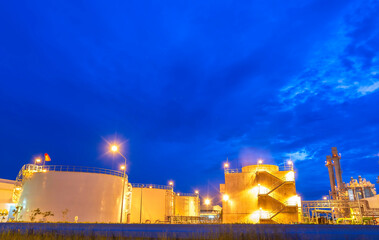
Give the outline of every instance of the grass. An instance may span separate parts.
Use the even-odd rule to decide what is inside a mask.
[[[140,240],[145,239],[168,240],[178,239],[211,240],[215,239],[226,240],[238,239],[245,240],[282,240],[287,239],[300,240],[329,239],[363,239],[368,240],[375,239],[379,239],[379,229],[377,226],[321,225],[258,225],[236,224],[196,225],[177,224],[172,225],[160,224],[135,224],[129,225],[107,224],[81,224],[59,223],[9,223],[5,224],[0,224],[0,240],[4,239],[15,240],[23,239],[34,240],[50,240],[54,239],[61,240],[100,240],[111,239],[115,240],[124,239],[133,239]]]
[[[114,235],[110,233],[103,235],[92,234],[76,233],[63,234],[55,232],[36,232],[32,230],[28,230],[27,232],[22,232],[9,230],[7,231],[2,231],[0,234],[0,239],[9,240],[19,240],[23,239],[34,240],[100,240],[113,239],[111,240],[132,239],[138,240],[147,239],[168,240],[179,239],[190,239],[199,240],[206,239],[210,240],[215,239],[226,240],[237,239],[246,240],[250,239],[263,240],[274,240],[291,239],[286,237],[282,234],[259,234],[252,232],[248,233],[234,234],[228,232],[218,233],[206,233],[208,234],[196,233],[181,234],[169,233],[171,234],[164,233],[158,234],[153,237],[148,234],[137,234],[140,236],[133,236],[125,237]]]

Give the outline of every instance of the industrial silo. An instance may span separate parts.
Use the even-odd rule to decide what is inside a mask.
[[[23,221],[36,221],[63,222],[93,222],[116,223],[122,220],[125,224],[128,220],[130,212],[131,188],[126,175],[124,177],[123,172],[97,168],[83,167],[57,166],[40,166],[32,164],[27,164],[21,169],[16,181],[16,185],[14,194],[14,198],[20,211],[18,215],[18,220]],[[33,213],[37,213],[40,209],[40,213],[33,220]],[[52,215],[43,217],[43,214],[50,211]],[[122,194],[124,191],[124,199],[122,202]],[[121,217],[121,211],[123,211],[123,215]]]

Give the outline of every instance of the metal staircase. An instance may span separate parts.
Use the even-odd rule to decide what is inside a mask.
[[[265,173],[272,177],[276,179],[276,181],[269,187],[267,192],[263,192],[258,191],[258,197],[269,197],[274,200],[280,204],[280,207],[272,211],[260,216],[260,222],[263,223],[280,223],[280,219],[273,219],[276,217],[281,213],[288,208],[295,207],[297,207],[297,203],[293,204],[293,202],[285,201],[285,200],[281,195],[276,193],[275,191],[284,185],[288,183],[294,183],[294,180],[288,180],[286,177],[280,178],[267,171],[260,171],[256,173],[258,174]]]

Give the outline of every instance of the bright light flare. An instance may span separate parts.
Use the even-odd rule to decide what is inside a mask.
[[[290,160],[288,160],[287,163],[289,165],[293,165],[293,162]]]
[[[229,168],[229,163],[224,163],[224,168]]]
[[[195,194],[199,194],[199,191],[197,190],[195,190]]]
[[[295,175],[293,171],[289,171],[285,176],[286,181],[294,181],[295,179]]]
[[[263,162],[263,160],[259,159],[258,162],[258,164],[262,164]]]
[[[225,194],[224,194],[222,198],[223,198],[223,201],[228,201],[229,199],[229,195]]]
[[[118,150],[118,146],[114,145],[111,146],[111,151],[113,152],[117,152]]]
[[[41,163],[42,159],[41,161],[41,158],[36,158],[35,161],[36,164]]]
[[[122,170],[123,170],[127,167],[125,165],[121,165],[120,168]]]
[[[207,200],[206,198],[204,202],[205,204],[206,205],[210,205],[211,204],[211,200],[207,198]]]
[[[172,186],[173,186],[174,182],[173,184],[173,181],[169,181],[169,185]]]

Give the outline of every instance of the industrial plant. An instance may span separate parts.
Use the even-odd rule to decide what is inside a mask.
[[[225,183],[220,184],[220,206],[201,196],[199,192],[189,193],[174,192],[174,184],[171,180],[167,185],[130,183],[124,167],[121,171],[97,168],[48,165],[38,159],[34,164],[24,164],[14,181],[2,179],[0,183],[0,209],[1,221],[42,222],[55,222],[132,223],[164,223],[168,224],[185,223],[193,224],[210,223],[290,224],[312,223],[321,224],[376,224],[379,217],[379,198],[376,192],[375,185],[360,176],[356,179],[351,178],[349,183],[343,182],[341,156],[333,146],[331,156],[326,156],[326,167],[325,172],[329,173],[330,186],[329,195],[320,200],[310,201],[302,201],[300,194],[296,191],[294,163],[290,160],[280,165],[265,165],[262,160],[258,160],[256,165],[245,166],[240,169],[230,169],[228,161],[224,166]]]

